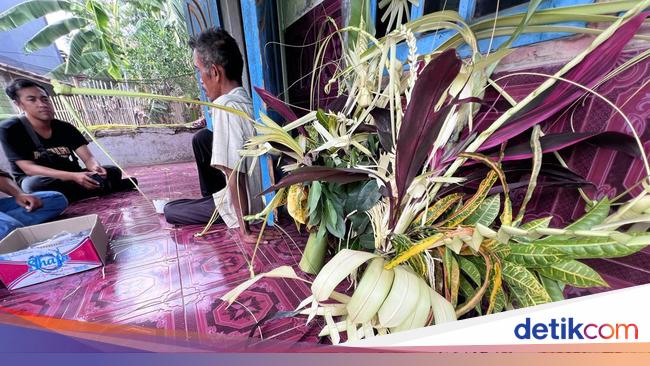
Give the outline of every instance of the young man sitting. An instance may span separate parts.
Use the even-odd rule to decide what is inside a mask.
[[[256,133],[251,121],[234,114],[218,109],[211,109],[213,128],[211,136],[207,136],[209,131],[201,133],[207,140],[211,137],[210,165],[220,171],[222,175],[229,178],[227,186],[210,196],[199,199],[186,199],[169,202],[164,210],[167,221],[174,224],[204,224],[208,222],[216,207],[220,217],[229,228],[239,228],[242,240],[247,243],[256,243],[257,235],[251,232],[248,223],[242,219],[248,214],[260,212],[263,208],[263,203],[258,195],[261,191],[261,172],[258,162],[252,172],[248,175],[252,162],[251,158],[241,159],[239,153],[247,140]],[[236,42],[225,30],[210,28],[190,40],[195,66],[199,72],[201,84],[208,97],[213,103],[243,111],[250,116],[252,115],[252,102],[242,85],[243,59]],[[207,188],[202,186],[202,190],[205,195],[204,188],[215,189],[215,185]]]
[[[68,203],[66,199],[60,192],[39,192],[32,195],[26,194],[18,187],[9,174],[0,169],[0,191],[7,194],[12,197],[6,197],[0,198],[0,240],[17,228],[38,224],[48,221],[56,217],[66,209]]]
[[[13,175],[24,191],[29,193],[41,191],[57,191],[63,193],[69,202],[134,187],[129,181],[122,179],[120,170],[113,166],[101,166],[88,148],[86,140],[80,132],[69,123],[54,119],[54,109],[47,91],[37,83],[24,79],[16,79],[6,89],[7,94],[25,115],[5,120],[0,126],[0,142],[11,165]],[[82,169],[78,162],[77,156],[82,160],[86,168]]]

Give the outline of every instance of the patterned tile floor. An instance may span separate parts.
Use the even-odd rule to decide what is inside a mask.
[[[278,312],[293,310],[309,293],[308,285],[297,281],[276,279],[259,281],[240,297],[240,302],[228,307],[219,297],[249,277],[248,263],[254,246],[242,244],[236,233],[216,224],[209,234],[199,239],[193,236],[202,226],[174,227],[166,223],[149,202],[135,191],[82,201],[72,206],[63,214],[68,217],[92,213],[98,213],[111,239],[108,263],[103,269],[93,270],[11,292],[0,288],[0,307],[57,318],[126,325],[139,332],[154,332],[178,336],[182,334],[208,338],[212,335],[247,336],[252,330],[254,336],[291,342],[299,341],[318,342],[317,334],[323,325],[315,322],[305,326],[305,318],[281,318],[262,322],[260,327],[256,326],[257,321],[274,316]],[[199,196],[197,176],[193,162],[128,169],[129,173],[138,178],[142,189],[149,199],[170,199]],[[650,249],[621,259],[586,261],[610,283],[611,288],[576,289],[568,287],[565,291],[568,298],[650,282]],[[257,274],[287,263],[297,269],[301,249],[307,239],[291,225],[282,225],[290,236],[260,247],[254,263]]]
[[[10,292],[0,288],[0,307],[58,318],[131,326],[142,331],[153,330],[177,336],[181,333],[208,335],[246,336],[255,328],[254,336],[288,341],[301,341],[318,342],[319,324],[305,325],[305,319],[280,319],[264,322],[256,328],[257,321],[281,311],[292,311],[309,293],[308,285],[292,280],[276,280],[260,281],[243,294],[239,302],[228,307],[219,297],[250,277],[248,266],[254,246],[242,244],[236,232],[216,224],[207,236],[199,238],[193,237],[203,226],[175,227],[166,223],[162,215],[156,214],[152,205],[136,191],[99,198],[93,198],[74,204],[63,215],[69,217],[92,213],[98,213],[111,239],[107,265],[102,269],[93,270]],[[127,169],[129,173],[139,180],[141,189],[150,199],[199,197],[198,180],[193,162]],[[254,262],[255,273],[269,270],[283,264],[291,265],[298,271],[301,249],[307,240],[290,225],[283,225],[290,236],[260,247]]]

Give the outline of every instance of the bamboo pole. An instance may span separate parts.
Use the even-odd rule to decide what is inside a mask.
[[[88,79],[82,80],[78,78],[75,90],[93,90],[93,92],[78,96],[67,100],[79,110],[87,125],[114,124],[121,124],[133,126],[156,124],[179,123],[185,122],[185,113],[192,114],[196,108],[194,99],[172,97],[174,88],[168,86],[165,81],[156,81],[137,83]],[[151,112],[152,106],[151,98],[163,103],[167,112],[155,119]],[[65,118],[70,119],[69,113],[65,113],[61,107],[63,101],[59,98],[58,106]],[[155,95],[151,92],[158,92],[166,95]],[[221,108],[227,111],[233,113],[229,108]],[[66,90],[66,86],[62,86],[61,90]],[[213,106],[210,102],[203,104]]]

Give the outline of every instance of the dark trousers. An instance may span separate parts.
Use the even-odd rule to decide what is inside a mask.
[[[164,208],[164,215],[167,222],[173,224],[179,225],[200,224],[207,224],[209,221],[215,209],[214,198],[211,196],[195,199],[180,199],[167,203]],[[220,217],[216,222],[222,222]]]
[[[93,190],[89,190],[72,181],[67,181],[45,176],[28,176],[22,179],[21,184],[21,189],[27,193],[43,191],[56,191],[65,195],[68,201],[72,202],[91,197],[107,194],[125,189],[125,182],[122,182],[121,176],[121,171],[116,166],[104,166],[107,173],[106,179],[104,179],[102,188]]]
[[[194,135],[192,141],[192,145],[197,166],[199,180],[202,197],[208,197],[224,188],[226,185],[226,180],[224,174],[219,170],[210,165],[212,153],[212,147],[213,137],[212,132],[206,128],[203,128]]]

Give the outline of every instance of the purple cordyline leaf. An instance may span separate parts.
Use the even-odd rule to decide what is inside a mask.
[[[310,167],[301,167],[291,172],[280,180],[278,183],[270,187],[259,195],[261,195],[295,184],[316,181],[326,181],[341,184],[345,184],[369,179],[369,174],[365,170],[346,168],[332,168],[326,167],[312,166]]]
[[[559,111],[572,103],[578,98],[585,94],[585,90],[564,81],[557,81],[554,85],[538,96],[522,110],[515,114],[486,140],[477,151],[482,151],[498,145],[516,136],[537,124],[550,118]],[[614,66],[622,49],[635,34],[649,13],[644,12],[631,19],[614,32],[609,38],[597,47],[579,63],[566,73],[563,77],[586,87],[591,88]]]
[[[287,104],[276,97],[264,89],[258,87],[254,87],[255,90],[261,98],[268,108],[273,110],[280,114],[287,122],[292,122],[298,119],[297,115],[295,114]],[[303,126],[300,126],[296,129],[304,136],[308,136],[307,132]]]
[[[389,152],[393,150],[393,141],[391,129],[390,114],[390,110],[383,108],[374,108],[370,113],[374,120],[378,135],[380,143],[382,147],[385,151]]]
[[[292,122],[298,119],[297,115],[293,112],[287,104],[276,97],[264,89],[258,87],[254,87],[255,90],[264,102],[269,108],[274,110],[280,114],[287,122]]]
[[[445,166],[454,161],[460,153],[464,151],[477,134],[475,127],[474,132],[470,133],[467,125],[462,131],[459,139],[457,143],[450,144],[446,147],[445,147],[443,152],[439,153],[437,157],[431,162],[432,168],[440,168]],[[457,105],[469,103],[477,103],[487,107],[489,111],[494,109],[494,103],[491,105],[485,103],[482,99],[475,97],[470,97],[459,100],[455,103]],[[466,138],[469,134],[470,138]]]
[[[640,151],[633,137],[623,133],[615,132],[604,132],[600,133],[588,132],[572,133],[549,134],[539,138],[543,153],[547,153],[557,151],[567,147],[582,143],[590,143],[602,148],[611,148],[625,153],[634,157],[640,155]],[[503,161],[529,159],[534,156],[529,143],[522,143],[517,145],[510,147],[505,150]]]
[[[552,178],[569,180],[577,182],[584,181],[584,177],[561,165],[556,163],[542,163],[539,176]],[[504,173],[508,176],[530,174],[532,170],[532,161],[512,161],[512,162],[503,162]]]
[[[472,132],[469,136],[469,138],[461,139],[458,143],[448,146],[441,157],[440,166],[443,167],[449,164],[458,158],[458,155],[466,150],[477,134],[476,132]],[[471,161],[473,165],[479,162],[473,160],[468,160],[466,163]]]
[[[488,108],[482,113],[481,119],[474,123],[472,131],[469,130],[469,125],[464,128],[461,134],[461,140],[466,140],[468,136],[475,134],[481,133],[488,127],[489,123],[486,122],[488,115],[493,112],[500,116],[501,112],[494,106],[500,101],[501,95],[500,95],[490,104],[483,102],[482,105]],[[489,122],[495,122],[493,120]]]
[[[553,187],[571,189],[580,188],[590,186],[594,186],[593,183],[585,180],[581,181],[557,180],[546,180],[542,181],[538,181],[535,188],[549,187]],[[509,182],[508,187],[509,191],[511,192],[518,189],[527,188],[529,182],[526,180],[518,182],[510,183]],[[503,192],[503,187],[499,184],[491,188],[487,195],[491,195]]]
[[[341,95],[339,96],[338,96],[328,103],[325,109],[331,112],[332,113],[338,113],[344,110],[348,97],[347,95]]]
[[[377,133],[377,127],[373,125],[367,124],[363,124],[363,123],[359,125],[355,130],[356,133]]]
[[[487,106],[490,107],[488,106],[490,105],[484,104],[483,100],[477,97],[466,97],[468,98],[459,99],[455,104],[457,105],[469,103],[475,103]]]
[[[411,103],[407,106],[398,136],[396,147],[396,170],[397,208],[401,202],[411,182],[417,175],[431,151],[435,139],[452,105],[448,104],[436,111],[436,105],[444,95],[460,71],[461,61],[453,48],[444,52],[434,59],[423,69],[416,82],[413,89]]]
[[[578,187],[592,184],[583,177],[569,169],[555,163],[543,163],[540,170],[539,177],[545,178],[550,182],[555,182],[555,186],[565,184],[565,187]],[[474,190],[486,176],[490,169],[482,165],[480,166],[464,167],[459,171],[457,175],[466,179],[461,186],[451,186],[441,189],[439,193],[441,197],[453,192],[457,191],[463,187],[467,187]],[[508,179],[513,181],[508,187],[520,180],[525,176],[530,174],[532,170],[532,165],[530,160],[507,161],[502,164],[502,169]],[[496,182],[495,187],[500,187],[500,183]],[[528,180],[524,180],[524,185],[528,185]],[[500,193],[503,188],[499,188]]]

